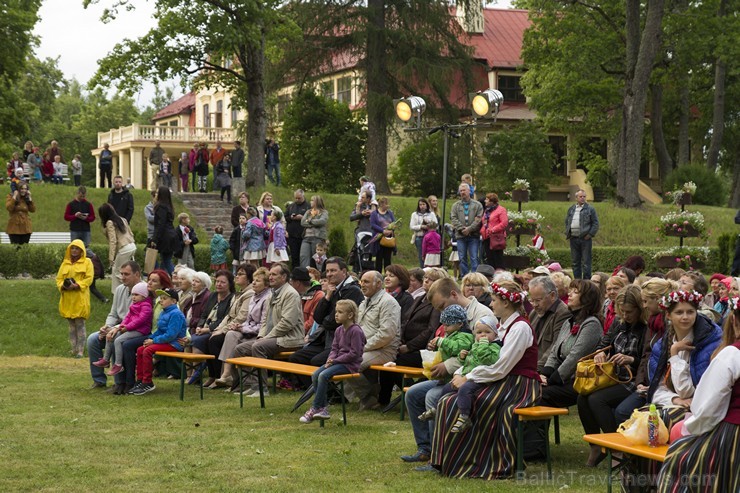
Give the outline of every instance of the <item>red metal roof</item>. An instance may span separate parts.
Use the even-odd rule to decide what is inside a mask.
[[[467,38],[461,41],[474,47],[474,57],[485,61],[489,69],[500,68],[516,68],[522,65],[521,51],[524,32],[531,24],[528,18],[528,11],[519,9],[484,9],[484,34],[468,34]]]
[[[153,122],[161,119],[175,115],[184,114],[190,114],[195,105],[195,92],[190,92],[168,105],[158,111],[152,118]]]

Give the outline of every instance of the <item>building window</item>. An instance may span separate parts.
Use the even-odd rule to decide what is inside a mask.
[[[278,96],[277,109],[277,117],[278,121],[282,121],[288,106],[290,103],[290,94],[284,94]]]
[[[335,81],[331,80],[320,83],[319,89],[322,96],[327,99],[334,99],[334,82]]]
[[[525,102],[526,100],[520,85],[520,77],[518,76],[498,75],[498,90],[504,95],[504,102]]]
[[[337,79],[337,93],[336,100],[339,102],[344,103],[348,105],[352,103],[351,102],[352,78],[349,76],[345,77]]]
[[[231,112],[231,124],[232,128],[236,128],[238,121],[238,111],[236,108],[232,107]]]
[[[178,126],[178,122],[177,120],[173,120],[169,122],[169,126],[174,127]]]
[[[211,118],[209,104],[204,104],[203,107],[203,126],[206,127],[211,127]]]
[[[215,123],[215,127],[220,128],[224,127],[223,126],[223,101],[219,99],[216,103]]]

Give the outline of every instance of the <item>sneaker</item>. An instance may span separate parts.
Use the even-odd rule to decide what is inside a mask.
[[[284,378],[278,382],[277,387],[281,389],[293,391],[295,389],[291,382]]]
[[[245,394],[246,396],[252,398],[256,398],[260,397],[260,394],[258,389],[253,389],[251,393],[247,394]],[[265,389],[263,393],[264,397],[268,397],[270,395],[269,390]]]
[[[122,365],[114,364],[111,368],[109,372],[107,373],[109,376],[113,376],[123,371],[123,367]]]
[[[436,414],[436,408],[431,408],[418,416],[419,421],[430,421],[434,419]]]
[[[110,362],[107,360],[101,357],[100,359],[92,363],[95,366],[101,368],[106,368],[110,366]]]
[[[152,383],[142,383],[140,386],[136,387],[130,391],[131,394],[136,395],[142,395],[152,391],[156,389],[156,386]]]
[[[331,418],[328,407],[323,407],[318,409],[317,409],[313,416],[315,420],[316,419],[322,419],[326,420]]]
[[[128,394],[136,394],[138,391],[143,385],[141,382],[137,382],[127,393]]]
[[[305,424],[310,423],[312,422],[318,410],[312,407],[299,419],[300,422]]]
[[[450,430],[451,433],[460,433],[471,427],[472,424],[470,418],[466,415],[460,414]]]

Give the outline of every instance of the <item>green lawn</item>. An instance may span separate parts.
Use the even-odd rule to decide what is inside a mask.
[[[207,391],[204,402],[197,399],[196,389],[188,386],[185,402],[178,401],[178,381],[156,380],[157,390],[145,396],[116,396],[90,389],[89,362],[68,357],[67,324],[57,313],[58,295],[51,280],[35,281],[0,281],[0,320],[6,321],[0,333],[0,404],[0,459],[3,465],[0,481],[1,491],[90,491],[102,489],[117,491],[354,491],[454,491],[551,492],[566,489],[575,492],[604,491],[605,466],[593,471],[582,466],[587,452],[577,414],[562,420],[562,445],[553,448],[555,480],[547,482],[544,463],[529,466],[526,481],[499,481],[453,480],[415,472],[398,457],[415,449],[409,421],[400,422],[397,413],[360,412],[350,404],[346,429],[336,417],[323,428],[298,423],[299,414],[289,412],[298,394],[283,391],[267,398],[267,409],[260,409],[257,399],[245,399],[245,409],[239,409],[237,396],[216,391]],[[93,299],[89,330],[99,327],[109,308]],[[101,292],[109,291],[109,282],[100,282]]]

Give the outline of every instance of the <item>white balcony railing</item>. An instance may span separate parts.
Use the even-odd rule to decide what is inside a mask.
[[[98,148],[102,148],[106,142],[111,146],[129,142],[152,142],[158,140],[162,142],[174,142],[191,144],[195,142],[205,142],[212,144],[219,140],[225,142],[234,140],[236,135],[234,129],[230,128],[200,127],[174,126],[162,126],[133,124],[129,126],[110,130],[106,132],[98,132]]]

